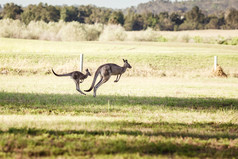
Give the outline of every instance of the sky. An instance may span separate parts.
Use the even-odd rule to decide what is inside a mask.
[[[4,4],[13,2],[14,3],[18,5],[20,5],[24,7],[30,4],[38,4],[41,2],[46,3],[52,5],[86,5],[91,4],[95,5],[99,7],[104,7],[116,9],[124,9],[128,7],[135,6],[136,6],[141,3],[145,3],[151,1],[149,0],[0,0],[0,4],[3,6]]]

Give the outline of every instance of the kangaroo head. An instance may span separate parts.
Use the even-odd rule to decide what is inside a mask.
[[[86,71],[86,75],[87,73],[90,77],[91,75],[91,74],[87,68]]]
[[[129,64],[127,60],[123,59],[124,65],[124,66],[128,68],[132,68],[130,64]]]

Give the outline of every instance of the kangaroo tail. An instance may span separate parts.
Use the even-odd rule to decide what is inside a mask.
[[[63,74],[59,74],[55,73],[53,69],[52,68],[52,73],[53,71],[54,75],[59,76],[71,76],[72,74],[73,73]]]
[[[90,92],[93,88],[95,84],[95,83],[100,71],[100,69],[98,68],[94,75],[94,78],[90,88],[87,90],[83,90],[86,92]]]

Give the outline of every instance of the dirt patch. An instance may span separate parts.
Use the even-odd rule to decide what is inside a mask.
[[[225,73],[220,65],[217,65],[217,67],[215,71],[213,68],[212,74],[213,76],[220,77],[227,77],[227,74]]]

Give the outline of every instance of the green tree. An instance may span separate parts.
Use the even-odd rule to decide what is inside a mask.
[[[141,15],[143,16],[144,26],[143,28],[146,29],[149,27],[155,29],[155,30],[158,29],[158,19],[159,21],[158,15],[154,15],[153,13],[149,13]]]
[[[107,24],[109,20],[112,10],[110,9],[103,9],[97,14],[98,16],[97,23]],[[124,15],[123,16],[124,18]]]
[[[40,3],[37,5],[30,5],[24,9],[24,11],[21,16],[22,21],[27,24],[31,22],[29,21],[39,21],[41,20],[47,22],[53,21],[57,22],[59,20],[60,16],[60,10],[55,7],[50,5],[49,7],[47,4]]]
[[[208,22],[205,26],[205,29],[219,29],[220,25],[219,27],[219,18],[215,16],[209,16],[206,18]]]
[[[177,31],[179,27],[184,21],[181,15],[180,15],[176,13],[172,13],[170,16],[170,20],[172,23],[174,32],[175,31]]]
[[[66,22],[77,21],[79,20],[78,16],[79,12],[78,8],[77,8],[73,6],[65,6],[61,8],[60,13],[60,19]]]
[[[129,10],[128,11],[128,12],[126,16],[125,15],[124,27],[126,31],[130,31],[133,30],[133,25],[135,21],[135,13],[133,11]]]
[[[129,31],[134,30],[143,30],[144,26],[144,21],[142,15],[136,14],[131,10],[128,10],[128,12],[126,16],[125,15],[125,19],[124,26],[125,30]]]
[[[226,23],[226,27],[229,29],[238,29],[238,11],[235,9],[230,9],[228,12],[227,16],[225,18]]]
[[[90,17],[93,11],[92,12],[93,8],[93,7],[89,5],[87,6],[82,6],[78,8],[79,10],[79,15],[78,13],[79,21],[79,22],[84,23],[92,24],[93,23],[90,19]]]
[[[103,8],[99,8],[92,6],[88,6],[82,10],[84,11],[80,13],[80,18],[82,14],[84,18],[83,18],[85,23],[93,24],[98,23],[107,24],[109,20],[110,14],[111,16],[112,10],[110,9]]]
[[[20,19],[20,16],[23,11],[21,7],[22,6],[19,6],[13,3],[6,3],[4,6],[2,14],[3,18],[19,19]]]
[[[2,19],[2,11],[3,9],[0,3],[0,19]]]
[[[159,29],[162,30],[168,30],[172,31],[174,29],[173,26],[173,25],[170,18],[169,19],[169,15],[168,12],[161,12],[159,15]]]
[[[120,11],[116,11],[112,13],[109,18],[109,23],[112,24],[119,24],[123,25],[124,23],[124,16],[122,12]]]
[[[223,29],[224,28],[226,23],[225,20],[224,14],[221,14],[218,18],[219,21],[218,22],[219,28]]]
[[[139,30],[143,30],[144,28],[144,24],[143,17],[140,15],[136,14],[134,18],[134,20],[132,30],[139,31]]]
[[[182,30],[187,30],[202,29],[204,28],[204,24],[205,16],[201,11],[198,6],[194,6],[196,7],[193,7],[191,11],[188,11],[185,15],[185,20],[183,24],[181,24],[179,28]]]
[[[36,18],[36,6],[34,5],[29,5],[29,6],[25,8],[23,14],[22,12],[21,17],[22,21],[26,24],[29,24],[32,20],[36,20],[34,21],[38,20]]]
[[[60,10],[58,9],[54,6],[50,5],[51,6],[46,6],[46,22],[55,21],[53,22],[58,22],[60,18]]]

